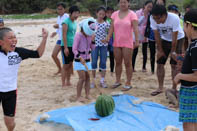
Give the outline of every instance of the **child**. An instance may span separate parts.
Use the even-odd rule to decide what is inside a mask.
[[[65,13],[65,11],[66,5],[62,2],[61,2],[57,4],[57,12],[59,16],[58,15],[57,21],[57,25],[56,23],[53,27],[58,30],[55,31],[57,32],[53,32],[51,36],[52,39],[57,33],[59,37],[59,39],[57,41],[52,53],[52,57],[54,61],[58,68],[58,69],[57,73],[54,74],[57,75],[60,73],[61,73],[61,65],[59,60],[57,56],[58,56],[58,54],[61,50],[61,45],[60,47],[62,36],[62,23],[65,19],[69,17],[68,14]]]
[[[90,99],[89,95],[90,85],[90,77],[84,65],[86,64],[89,70],[91,70],[92,69],[90,59],[90,55],[91,51],[94,47],[94,44],[92,44],[92,36],[95,32],[96,30],[96,26],[95,22],[97,22],[92,18],[91,18],[83,20],[80,24],[81,30],[81,32],[76,33],[74,40],[73,49],[74,57],[75,55],[74,70],[78,71],[79,79],[77,86],[77,100],[83,102],[84,100],[81,96],[81,92],[84,85],[85,89],[86,97],[88,99]]]
[[[77,6],[73,6],[69,8],[69,18],[65,19],[63,23],[62,24],[63,31],[62,34],[61,48],[63,63],[63,67],[61,73],[62,73],[61,78],[62,76],[62,88],[66,88],[66,86],[70,86],[71,85],[70,80],[71,75],[73,71],[73,65],[74,55],[72,51],[72,47],[74,39],[75,34],[77,29],[77,25],[76,20],[79,16],[80,12],[79,8]],[[66,79],[66,83],[65,81]]]
[[[114,60],[113,45],[113,41],[114,37],[113,39],[114,36],[112,36],[108,44],[108,48],[110,61],[110,66],[111,76],[113,76],[114,68]],[[110,24],[111,24],[111,16],[114,11],[114,9],[110,7],[107,7],[106,12],[106,17],[107,17],[106,21]]]
[[[3,18],[0,18],[0,28],[3,28],[4,26],[4,22]]]
[[[36,51],[30,50],[23,48],[18,48],[16,47],[17,41],[16,37],[14,33],[10,28],[4,27],[0,29],[0,79],[0,103],[2,103],[3,110],[4,114],[4,118],[5,124],[8,130],[9,131],[13,131],[15,127],[14,117],[15,115],[17,93],[17,75],[19,66],[22,60],[29,58],[38,58],[42,56],[44,52],[47,39],[48,35],[48,33],[44,28],[42,31],[42,40],[39,46]]]
[[[95,41],[96,47],[92,52],[92,62],[93,74],[94,80],[96,77],[96,73],[98,57],[100,54],[100,61],[99,68],[101,71],[101,78],[100,83],[101,87],[106,88],[107,88],[107,86],[104,81],[105,76],[106,72],[106,68],[107,54],[107,48],[108,44],[107,43],[103,43],[102,40],[106,40],[105,39],[107,35],[107,30],[109,29],[110,25],[108,22],[105,22],[106,12],[104,11],[106,11],[104,7],[101,7],[97,9],[97,23],[96,21],[97,26],[97,30],[95,34]],[[91,88],[94,88],[95,84],[96,83],[92,83],[91,86]]]
[[[180,91],[179,96],[179,112],[180,110],[179,117],[179,121],[183,122],[183,125],[184,131],[197,131],[197,83],[197,35],[197,16],[197,9],[192,9],[186,13],[184,17],[184,29],[187,36],[191,41],[191,42],[186,52],[183,64],[181,73],[177,74],[174,80],[175,83],[177,84],[181,83]]]

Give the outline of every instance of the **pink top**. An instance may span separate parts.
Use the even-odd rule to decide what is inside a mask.
[[[139,36],[139,39],[140,43],[147,42],[147,41],[144,36],[145,31],[147,23],[148,17],[146,16],[145,18],[143,9],[139,9],[141,10],[136,11],[136,14],[138,18],[139,23],[138,21]]]
[[[79,57],[81,57],[85,60],[91,59],[90,58],[90,56],[91,50],[95,48],[95,46],[96,45],[92,44],[92,37],[90,36],[85,37],[81,32],[77,32],[74,38],[74,41],[72,50],[74,54],[75,58],[75,59],[79,59]]]
[[[134,12],[130,10],[127,16],[126,16],[122,19],[120,19],[119,15],[119,11],[114,12],[111,17],[113,19],[114,23],[114,27],[115,39],[113,45],[115,47],[121,47],[132,48],[133,50],[133,35],[132,37],[133,31],[132,23],[134,20],[138,20],[137,16]]]

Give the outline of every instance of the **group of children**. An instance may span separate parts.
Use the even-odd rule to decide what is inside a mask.
[[[107,40],[108,35],[108,31],[111,25],[111,16],[113,12],[113,9],[108,7],[107,10],[103,7],[98,8],[97,13],[97,19],[91,18],[84,19],[79,23],[80,31],[76,33],[77,27],[76,19],[79,17],[80,11],[77,6],[71,6],[69,9],[69,15],[64,13],[66,7],[63,2],[57,4],[58,19],[57,24],[53,27],[58,30],[51,35],[52,38],[57,34],[60,36],[53,50],[52,56],[58,68],[58,75],[61,71],[62,84],[62,88],[66,88],[72,84],[70,78],[73,70],[77,71],[79,78],[77,85],[77,95],[76,100],[81,101],[86,100],[80,95],[84,86],[85,89],[86,99],[90,99],[90,87],[94,88],[95,83],[90,83],[90,77],[89,70],[92,70],[92,75],[93,79],[96,79],[96,72],[98,59],[100,56],[100,61],[99,68],[101,76],[100,83],[100,87],[107,88],[105,81],[107,54],[108,49],[110,55],[111,73],[114,69],[113,46],[114,36]],[[25,59],[30,58],[38,58],[42,56],[44,52],[46,43],[47,42],[48,32],[44,28],[42,31],[43,38],[39,46],[36,51],[16,47],[17,41],[15,34],[10,28],[4,27],[3,19],[0,19],[0,60],[2,64],[0,66],[0,88],[0,103],[2,103],[4,114],[4,121],[9,131],[13,131],[15,126],[14,120],[16,103],[17,89],[17,73],[20,62]],[[181,83],[180,94],[180,117],[180,121],[184,122],[183,126],[185,131],[197,131],[197,116],[196,112],[197,108],[197,60],[196,62],[197,54],[197,21],[196,17],[197,13],[197,9],[192,9],[186,13],[184,17],[184,30],[191,43],[187,49],[183,63],[181,73],[173,76],[175,89],[177,84]],[[167,58],[166,56],[171,55],[171,64],[176,63],[176,55],[177,57],[176,44],[182,42],[182,38],[184,38],[184,32],[182,32],[180,28],[179,17],[167,12],[165,6],[157,4],[153,7],[151,14],[149,8],[152,8],[153,4],[152,2],[146,2],[144,9],[147,11],[145,17],[150,20],[150,26],[154,33],[158,51],[158,68],[161,70],[160,75],[165,72],[164,68]],[[159,84],[159,89],[152,93],[153,96],[163,92],[163,82],[164,76],[159,76],[160,79]],[[57,55],[61,50],[63,67],[62,68]],[[141,20],[143,25],[141,34],[144,34],[146,22],[144,24],[142,18]],[[120,0],[119,3],[129,2],[129,0]],[[143,38],[142,42],[146,42],[148,41]],[[139,18],[142,13],[146,12],[139,12]],[[183,48],[177,47],[180,51]]]
[[[84,65],[85,64],[88,68],[88,70],[92,70],[92,75],[93,79],[96,79],[96,73],[98,60],[100,60],[99,69],[101,75],[100,86],[104,88],[108,88],[105,82],[106,65],[108,54],[109,49],[110,58],[111,72],[113,73],[114,69],[113,46],[112,47],[113,41],[113,36],[109,43],[103,42],[106,37],[110,26],[111,15],[113,12],[113,8],[108,7],[107,10],[103,7],[98,7],[96,14],[98,19],[89,18],[84,20],[80,22],[79,27],[80,25],[80,32],[76,34],[77,26],[76,20],[81,12],[77,6],[73,6],[69,8],[69,15],[64,13],[65,9],[65,4],[61,2],[57,4],[58,19],[56,24],[54,26],[57,30],[56,32],[52,33],[51,37],[53,37],[57,34],[60,36],[53,50],[52,57],[58,68],[58,72],[55,74],[59,74],[61,71],[62,84],[62,88],[64,89],[71,85],[70,78],[73,72],[73,68],[78,73],[79,79],[77,86],[77,96],[76,100],[83,101],[85,100],[81,96],[81,92],[83,85],[85,88],[86,96],[89,100],[89,93],[90,87],[93,88],[95,87],[95,83],[90,83],[90,77],[88,72]],[[57,56],[61,49],[63,67],[61,68],[60,62]],[[91,63],[90,61],[91,58]],[[73,63],[74,60],[74,65]]]

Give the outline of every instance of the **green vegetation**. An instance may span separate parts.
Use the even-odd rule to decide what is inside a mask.
[[[38,13],[42,12],[45,8],[55,9],[58,2],[65,2],[66,6],[67,4],[67,10],[70,6],[74,5],[78,5],[80,8],[81,12],[87,12],[89,11],[91,15],[95,16],[96,10],[99,6],[110,6],[115,8],[113,9],[117,9],[118,7],[118,0],[40,0],[0,0],[0,14],[25,14]],[[184,10],[184,6],[188,5],[192,5],[197,8],[197,4],[196,0],[166,0],[167,2],[167,6],[170,4],[174,4],[178,6],[181,12],[185,11]],[[143,7],[144,3],[148,0],[130,0],[131,2],[131,8],[132,10],[136,10]],[[36,16],[32,16],[32,19],[46,18],[50,18],[52,16],[50,15],[40,15],[42,16],[37,15]],[[18,15],[20,16],[16,16],[16,18],[22,18],[24,17],[31,18],[31,14],[30,16],[28,15],[23,16]],[[13,16],[9,16],[7,17],[11,17]]]
[[[17,14],[15,15],[1,15],[0,17],[4,18],[5,19],[44,19],[57,17],[57,15],[55,14]]]

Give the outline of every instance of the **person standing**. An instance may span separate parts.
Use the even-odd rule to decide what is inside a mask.
[[[77,29],[77,25],[76,20],[79,16],[80,12],[79,8],[76,6],[71,6],[69,9],[69,17],[67,19],[66,18],[62,24],[62,29],[63,29],[62,33],[61,50],[63,63],[62,72],[61,70],[62,76],[61,74],[62,80],[62,88],[66,88],[66,87],[71,85],[70,80],[71,75],[73,71],[73,65],[74,55],[72,51],[72,48],[75,34]],[[66,83],[65,81],[66,79]]]
[[[119,10],[114,12],[112,15],[112,20],[110,28],[109,33],[106,40],[109,42],[109,41],[112,36],[112,35],[114,31],[115,36],[114,43],[113,42],[114,51],[114,55],[116,64],[115,65],[116,81],[112,88],[116,88],[120,86],[121,84],[122,65],[123,59],[124,61],[125,66],[126,70],[126,73],[127,79],[124,86],[123,87],[122,91],[127,91],[131,89],[132,87],[131,83],[132,73],[132,59],[131,61],[134,46],[132,34],[133,34],[134,31],[135,37],[135,44],[139,44],[138,31],[138,20],[137,16],[133,11],[129,9],[129,4],[130,0],[118,0],[119,4]]]
[[[42,40],[40,44],[37,49],[38,50],[31,50],[23,48],[16,47],[17,43],[17,39],[12,29],[5,27],[1,28],[0,29],[0,79],[0,104],[2,103],[3,110],[4,116],[4,121],[8,131],[13,131],[15,127],[15,119],[17,95],[17,84],[18,70],[21,62],[26,59],[31,58],[39,58],[43,55],[46,45],[48,36],[48,32],[46,29],[42,29]]]
[[[153,96],[158,95],[164,91],[164,84],[165,70],[164,66],[167,60],[169,55],[170,55],[171,59],[170,61],[171,67],[171,71],[172,81],[177,73],[176,68],[177,61],[176,63],[177,52],[179,52],[182,50],[182,46],[184,42],[184,32],[182,28],[181,29],[180,21],[179,17],[175,14],[167,12],[167,11],[164,5],[157,5],[157,4],[153,7],[152,12],[152,16],[150,17],[151,27],[153,30],[155,35],[155,39],[157,44],[157,75],[159,86],[159,88],[155,91],[150,94]],[[172,88],[176,90],[176,84],[175,86],[174,82]]]
[[[54,28],[57,29],[55,33],[54,31],[51,36],[52,39],[56,34],[58,34],[58,38],[59,37],[54,48],[52,53],[52,57],[58,69],[57,73],[54,74],[57,75],[60,73],[61,73],[61,66],[59,58],[58,60],[58,55],[61,50],[61,46],[59,45],[61,45],[62,35],[62,23],[65,19],[69,17],[70,16],[66,13],[65,12],[66,5],[62,2],[61,2],[57,4],[57,14],[58,12],[57,24],[53,25]]]
[[[137,11],[136,12],[136,13],[138,17],[139,23],[138,22],[139,32],[139,42],[142,43],[142,47],[143,61],[142,72],[146,72],[147,55],[147,51],[148,41],[146,37],[144,37],[146,27],[147,23],[148,17],[153,6],[153,2],[149,0],[147,1],[146,1],[143,8]],[[138,52],[138,46],[140,45],[135,45],[136,48],[134,50],[132,60],[133,70],[135,70],[135,63]]]
[[[102,41],[103,40],[105,39],[107,35],[107,31],[109,30],[110,25],[109,23],[105,21],[106,15],[106,9],[103,7],[99,7],[97,10],[97,19],[96,23],[97,27],[97,30],[95,34],[95,48],[96,49],[92,50],[91,56],[92,54],[92,71],[94,79],[96,79],[96,73],[98,57],[100,56],[99,70],[101,71],[100,74],[101,74],[100,85],[101,87],[106,88],[107,88],[107,86],[105,82],[106,69],[107,55],[108,44]],[[91,83],[91,88],[94,88],[95,84],[96,83]]]
[[[185,14],[184,19],[184,32],[185,30],[187,36],[191,41],[188,48],[187,49],[184,60],[181,73],[177,74],[174,80],[175,84],[177,84],[181,83],[180,91],[179,96],[179,121],[183,123],[183,127],[184,131],[197,131],[197,111],[196,113],[197,107],[197,18],[194,16],[197,16],[197,9],[191,9]]]

